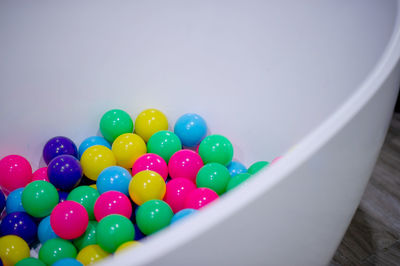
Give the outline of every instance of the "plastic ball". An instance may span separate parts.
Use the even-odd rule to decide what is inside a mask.
[[[194,213],[198,212],[198,210],[187,208],[186,209],[182,209],[182,210],[176,213],[175,214],[172,218],[171,220],[171,224],[172,224],[191,215]]]
[[[31,181],[32,175],[32,169],[30,164],[24,157],[17,155],[9,155],[0,160],[0,186],[5,194],[8,195],[12,191],[18,188],[24,187]]]
[[[51,226],[50,221],[50,216],[48,216],[41,220],[40,224],[39,222],[38,231],[38,235],[39,241],[43,244],[48,240],[55,238],[58,238],[57,234],[54,231]]]
[[[77,256],[76,259],[84,265],[87,265],[92,264],[109,256],[110,254],[102,249],[99,245],[95,244],[87,246],[80,251]]]
[[[139,228],[144,234],[149,235],[154,233],[168,226],[173,216],[173,212],[170,206],[165,202],[161,200],[150,200],[141,205],[138,209],[136,216],[136,221]]]
[[[11,192],[8,196],[6,202],[6,210],[8,214],[15,212],[25,212],[25,209],[23,208],[22,201],[21,199],[24,188],[20,188]]]
[[[115,254],[117,254],[124,250],[137,246],[140,246],[141,244],[140,242],[136,241],[130,241],[126,242],[122,244],[115,250]]]
[[[14,265],[18,262],[24,259],[29,257],[30,253],[30,250],[28,244],[21,237],[14,235],[7,235],[0,238],[0,257],[4,264],[7,265]]]
[[[43,158],[47,165],[48,164],[49,164],[52,159],[60,155],[70,155],[76,158],[78,158],[78,153],[77,148],[73,141],[70,139],[66,137],[62,136],[57,136],[48,140],[44,147],[43,152]]]
[[[92,180],[97,180],[98,176],[105,168],[116,165],[116,159],[113,152],[108,148],[101,145],[94,145],[96,146],[89,147],[83,154],[81,158],[81,165],[85,176]]]
[[[60,191],[60,190],[58,191],[59,197],[59,203],[66,201],[68,197],[69,193],[64,191]]]
[[[14,212],[9,214],[8,214],[3,218],[0,226],[0,230],[2,235],[17,235],[23,239],[29,244],[33,243],[37,237],[37,226],[35,222],[31,216],[24,212]]]
[[[97,221],[89,221],[87,228],[83,235],[73,240],[73,243],[78,250],[80,250],[87,246],[92,245],[97,243],[96,237],[97,225],[98,225]]]
[[[248,180],[251,176],[249,173],[242,173],[235,176],[230,179],[226,190],[229,191]]]
[[[100,173],[96,182],[98,192],[101,194],[110,191],[118,191],[126,195],[129,195],[128,189],[130,181],[131,181],[132,177],[128,170],[122,167],[118,166],[112,166],[105,169]]]
[[[199,209],[204,207],[205,206],[218,199],[218,194],[214,191],[208,188],[197,188],[189,193],[185,201],[185,208]]]
[[[226,166],[232,160],[233,156],[233,147],[230,141],[226,137],[219,135],[210,135],[203,139],[204,140],[200,143],[199,150],[199,154],[203,160],[204,164],[212,162],[217,162],[221,164]]]
[[[111,145],[110,144],[105,138],[98,136],[93,136],[86,138],[80,145],[78,149],[79,153],[79,159],[87,148],[97,145],[101,145],[111,149]]]
[[[282,157],[283,156],[279,156],[275,158],[271,161],[271,164],[273,164],[280,160]]]
[[[180,139],[183,145],[187,147],[196,147],[202,140],[206,136],[207,132],[207,126],[205,121],[200,115],[192,113],[188,113],[181,116],[176,122],[174,128],[174,132]]]
[[[168,176],[168,168],[167,164],[164,159],[160,156],[156,154],[151,153],[147,153],[139,157],[135,162],[132,167],[132,176],[133,176],[139,172],[146,170],[150,170],[156,172],[162,176],[164,180],[166,180]]]
[[[138,241],[146,237],[146,235],[141,232],[139,228],[135,222],[134,226],[135,232],[135,236],[134,240],[137,241]]]
[[[33,172],[31,181],[34,181],[41,180],[49,182],[48,176],[47,173],[47,167],[43,167],[38,169],[34,172]]]
[[[100,121],[100,130],[105,139],[111,143],[119,136],[125,133],[132,133],[134,128],[133,121],[129,114],[122,110],[118,109],[114,109],[106,112],[102,117]]]
[[[97,185],[95,184],[91,184],[93,185],[90,185],[88,186],[97,190]]]
[[[27,213],[32,216],[41,218],[49,215],[54,207],[58,204],[59,200],[59,195],[55,187],[51,183],[44,181],[35,181],[30,183],[24,188],[21,199],[23,207]]]
[[[6,206],[6,200],[5,196],[2,191],[0,188],[0,216],[2,212]],[[21,206],[22,208],[22,204],[21,202]]]
[[[196,185],[191,181],[189,179],[183,178],[177,178],[170,180],[166,185],[166,192],[163,200],[170,206],[174,213],[175,213],[183,209],[184,207],[186,197],[192,190],[196,189]]]
[[[78,159],[70,155],[60,155],[51,160],[48,166],[47,172],[49,180],[56,188],[63,190],[70,190],[76,186],[80,181],[83,175],[82,167]]]
[[[63,258],[65,259],[61,259],[57,261],[53,264],[51,265],[54,266],[83,266],[83,264],[77,260],[73,258]]]
[[[159,131],[168,129],[168,121],[165,115],[160,111],[156,109],[149,109],[142,111],[137,117],[135,121],[135,132],[140,136],[147,142],[153,134]]]
[[[187,149],[183,149],[173,154],[170,159],[168,164],[169,174],[172,179],[177,178],[186,178],[194,182],[195,182],[197,173],[202,166],[203,166],[203,162],[201,157],[196,152]]]
[[[241,163],[237,161],[231,161],[227,166],[227,168],[229,171],[230,176],[234,176],[241,173],[245,173],[247,172],[247,168]]]
[[[253,163],[248,169],[248,173],[253,174],[257,173],[259,171],[263,168],[269,165],[269,162],[265,161],[260,161]]]
[[[161,199],[164,197],[166,190],[166,185],[164,179],[157,173],[153,171],[149,170],[145,170],[138,173],[133,177],[129,185],[129,193],[131,198],[137,205],[141,205],[145,202],[149,200],[156,199]]]
[[[82,235],[85,231],[89,222],[89,218],[86,209],[80,204],[74,201],[65,201],[58,204],[53,210],[50,216],[50,222],[51,226],[56,234],[60,237],[64,239],[73,239],[78,237]]]
[[[112,214],[119,214],[128,218],[129,219],[132,213],[132,206],[130,201],[128,197],[124,194],[120,192],[116,191],[109,191],[100,195],[95,203],[94,210],[94,214],[97,221],[101,220],[105,217]]]
[[[98,224],[96,235],[98,245],[107,252],[112,253],[122,244],[126,242],[134,239],[135,233],[134,227],[131,221],[127,218],[121,215],[115,214],[104,217]]]
[[[19,262],[14,265],[16,266],[46,266],[46,264],[40,260],[36,258],[30,257],[23,259],[19,261]]]
[[[168,163],[171,156],[176,152],[182,149],[182,145],[180,140],[178,136],[172,132],[165,130],[164,131],[160,131],[156,133],[151,137],[147,143],[147,152],[156,154],[160,156],[164,159],[166,163]]]
[[[90,220],[94,220],[95,219],[94,212],[94,206],[96,201],[100,195],[98,191],[98,190],[95,189],[89,186],[80,186],[75,188],[69,193],[69,194],[67,198],[68,201],[73,201],[78,203],[82,205],[86,210],[88,214]]]
[[[226,190],[227,185],[231,177],[228,169],[223,165],[219,163],[208,163],[201,168],[198,173],[196,179],[196,184],[198,188],[202,187],[204,188],[208,188],[214,191],[219,195],[222,195]]]
[[[59,238],[55,238],[47,241],[43,244],[39,251],[39,259],[48,265],[51,265],[59,260],[66,258],[74,258],[78,255],[76,249],[73,244],[69,241],[64,239]]]
[[[112,145],[112,152],[114,153],[117,163],[117,165],[121,166],[125,168],[132,168],[133,165],[137,158],[146,153],[147,149],[146,145],[143,139],[139,135],[131,133],[126,133],[116,138]]]

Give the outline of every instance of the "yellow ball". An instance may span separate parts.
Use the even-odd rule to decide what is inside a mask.
[[[137,117],[135,121],[135,133],[142,137],[146,142],[148,141],[153,134],[159,131],[164,130],[168,130],[168,121],[165,115],[160,111],[156,109],[149,109],[142,111]]]
[[[30,250],[28,244],[21,237],[14,235],[7,235],[0,238],[0,257],[2,261],[5,265],[14,265],[19,261],[30,256]]]
[[[141,243],[137,241],[129,241],[127,242],[126,242],[122,244],[116,249],[115,253],[120,253],[121,251],[131,247],[137,246],[142,244]]]
[[[141,205],[145,202],[149,200],[155,199],[162,200],[165,194],[166,190],[166,184],[163,178],[157,173],[153,171],[149,170],[144,170],[134,175],[129,185],[129,194],[131,198],[137,205]]]
[[[97,185],[95,184],[90,185],[88,186],[91,187],[97,190]]]
[[[112,151],[108,148],[104,146],[100,145],[90,146],[82,155],[81,160],[81,165],[85,176],[92,180],[97,180],[98,176],[102,170],[108,167],[116,165],[116,160],[114,155]]]
[[[95,244],[94,245],[90,245],[83,248],[78,254],[76,258],[76,259],[84,265],[87,265],[92,264],[100,260],[105,258],[110,255],[110,254],[102,249],[99,245]]]
[[[147,148],[145,143],[143,139],[138,135],[131,133],[125,133],[116,138],[112,145],[112,151],[114,154],[117,161],[117,165],[126,168],[132,168],[133,164],[136,160],[139,157],[147,152]]]

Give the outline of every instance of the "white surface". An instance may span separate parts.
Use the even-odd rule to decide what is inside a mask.
[[[127,110],[135,117],[143,108],[156,107],[165,112],[170,119],[170,128],[178,116],[186,112],[197,112],[207,119],[211,132],[225,134],[234,144],[236,158],[248,165],[257,160],[271,160],[296,145],[279,163],[260,174],[245,186],[223,197],[220,201],[181,225],[172,227],[148,239],[143,246],[114,258],[108,264],[193,265],[249,265],[321,265],[329,261],[344,232],[359,201],[385,134],[399,84],[399,70],[394,68],[399,56],[399,9],[397,1],[209,1],[122,1],[111,3],[106,1],[66,2],[44,1],[0,2],[0,124],[0,156],[15,153],[27,156],[35,168],[39,167],[42,145],[53,135],[65,135],[80,143],[86,136],[96,134],[100,117],[109,108],[119,107]]]

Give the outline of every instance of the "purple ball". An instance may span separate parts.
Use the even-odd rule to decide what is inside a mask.
[[[58,191],[59,197],[59,203],[66,201],[69,194],[68,192],[62,191]]]
[[[34,220],[31,216],[24,212],[14,212],[5,216],[0,226],[2,236],[3,235],[15,235],[19,236],[25,240],[28,244],[32,244],[36,240],[37,236],[37,226]]]
[[[83,175],[82,167],[79,161],[74,156],[68,155],[61,155],[54,158],[49,164],[47,170],[48,177],[50,182],[57,188],[61,190],[68,191],[75,187],[80,181]]]
[[[61,136],[57,136],[49,140],[45,145],[43,151],[43,158],[47,165],[48,164],[49,164],[51,160],[60,155],[70,155],[76,157],[74,158],[78,158],[78,151],[76,146],[72,140],[66,137]]]

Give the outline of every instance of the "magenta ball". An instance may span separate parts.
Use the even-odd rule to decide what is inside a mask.
[[[100,195],[97,199],[94,206],[94,214],[97,221],[99,221],[103,218],[108,215],[115,214],[119,214],[124,216],[130,219],[132,212],[132,205],[128,197],[124,194],[120,192],[116,191],[109,191]]]
[[[31,181],[32,177],[32,169],[30,164],[24,157],[17,155],[9,155],[0,160],[0,186],[5,194],[8,195],[12,191],[18,188],[24,187]]]
[[[47,167],[43,167],[38,169],[33,173],[32,177],[32,181],[35,181],[40,180],[49,182],[48,176],[47,173]]]
[[[162,176],[164,180],[166,180],[168,175],[168,168],[167,164],[164,159],[160,156],[156,154],[151,153],[147,153],[137,158],[132,167],[132,176],[133,176],[139,172],[146,170],[150,170],[156,172]]]
[[[169,174],[172,179],[177,178],[186,178],[195,183],[197,172],[198,174],[199,169],[203,166],[203,162],[199,154],[191,150],[184,149],[174,153],[171,157],[169,161],[168,166]]]
[[[191,181],[189,179],[183,178],[176,178],[169,181],[166,186],[166,193],[163,200],[170,206],[174,213],[176,213],[185,208],[185,200],[188,194],[194,190],[196,189],[196,185]]]
[[[199,209],[207,205],[217,199],[218,199],[218,194],[212,190],[208,188],[197,188],[189,193],[186,198],[185,201],[185,208],[198,209]]]
[[[80,236],[85,232],[88,225],[89,219],[88,214],[85,208],[80,204],[74,201],[65,201],[58,204],[53,210],[50,216],[50,223],[51,227],[56,234],[61,238],[69,240],[70,239],[74,239]]]

